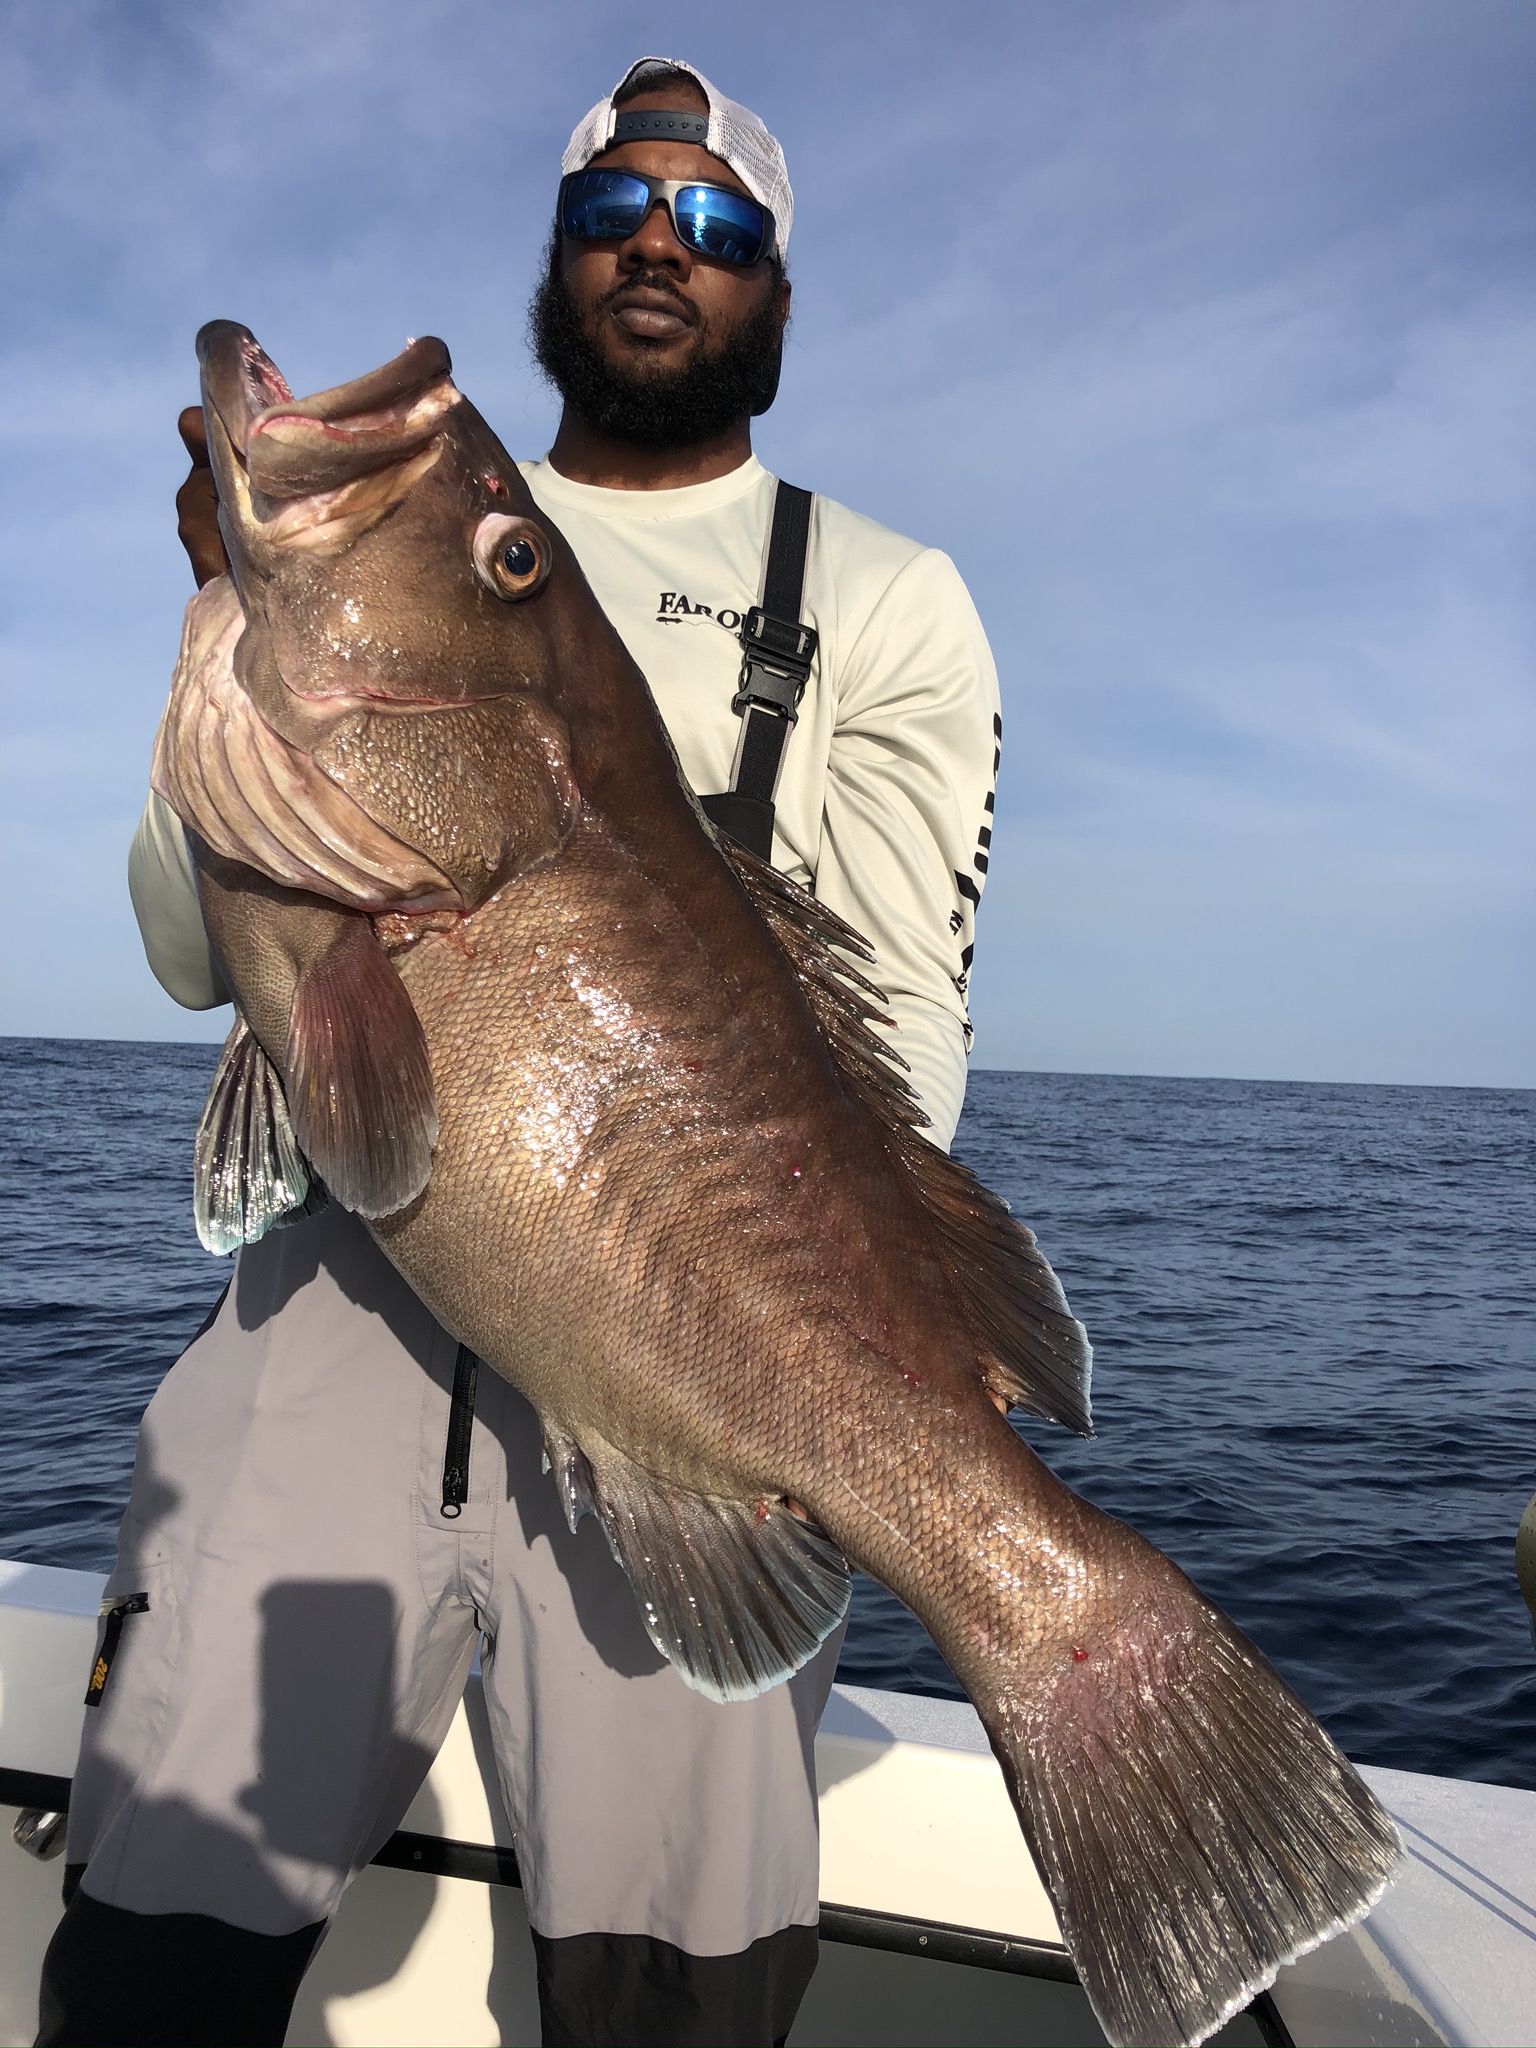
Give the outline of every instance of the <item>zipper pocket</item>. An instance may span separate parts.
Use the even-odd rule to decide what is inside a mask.
[[[458,1518],[468,1497],[470,1454],[479,1365],[478,1357],[466,1346],[460,1343],[456,1361],[450,1406],[442,1481],[441,1515],[449,1520]]]
[[[105,1691],[111,1667],[119,1645],[124,1622],[128,1615],[146,1612],[149,1607],[149,1596],[143,1592],[104,1600],[101,1604],[100,1613],[107,1621],[93,1667],[84,1701],[86,1707],[98,1707]]]

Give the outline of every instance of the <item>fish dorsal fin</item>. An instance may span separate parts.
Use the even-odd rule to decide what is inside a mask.
[[[807,1663],[847,1615],[851,1589],[849,1566],[836,1545],[816,1524],[801,1521],[780,1501],[745,1502],[705,1495],[657,1477],[611,1446],[593,1441],[583,1448],[546,1421],[546,1452],[572,1530],[584,1512],[595,1512],[635,1592],[647,1634],[691,1688],[718,1702],[752,1699]]]
[[[237,1019],[223,1050],[197,1131],[194,1154],[194,1212],[199,1238],[207,1250],[221,1256],[257,1240],[286,1217],[315,1212],[326,1204],[323,1187],[312,1175],[294,1136],[280,1077],[243,1019]]]
[[[844,955],[868,963],[872,948],[853,928],[787,877],[721,834],[719,846],[794,969],[849,1090],[881,1125],[891,1152],[935,1230],[938,1250],[977,1336],[986,1385],[1006,1400],[1088,1435],[1091,1350],[1084,1328],[1072,1315],[1059,1282],[1028,1229],[971,1172],[921,1135],[927,1119],[899,1068],[899,1057],[870,1024],[883,1021],[884,996]]]

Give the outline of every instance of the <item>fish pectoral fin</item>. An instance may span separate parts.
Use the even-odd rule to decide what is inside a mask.
[[[318,1210],[325,1202],[324,1189],[310,1173],[295,1138],[280,1077],[243,1018],[238,1017],[222,1052],[198,1127],[194,1153],[194,1212],[199,1238],[206,1249],[220,1256],[261,1238],[285,1217]]]
[[[405,1207],[427,1185],[439,1124],[429,1053],[421,1024],[407,992],[364,917],[340,918],[334,938],[303,968],[293,996],[285,1058],[288,1104],[296,1138],[335,1198],[346,1208],[368,1219],[390,1215]]]
[[[799,1521],[781,1501],[743,1501],[719,1498],[675,1487],[608,1449],[582,1458],[578,1487],[563,1483],[570,1515],[590,1500],[636,1595],[650,1640],[691,1688],[718,1702],[744,1700],[766,1691],[806,1664],[843,1620],[850,1600],[850,1569],[840,1550],[816,1524]]]

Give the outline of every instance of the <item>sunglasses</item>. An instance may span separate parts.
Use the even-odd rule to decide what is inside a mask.
[[[567,174],[560,183],[556,215],[563,235],[575,241],[626,240],[638,230],[658,202],[666,207],[678,242],[692,252],[733,265],[751,266],[772,250],[775,229],[772,212],[744,193],[705,183],[656,179],[626,170],[590,169]]]

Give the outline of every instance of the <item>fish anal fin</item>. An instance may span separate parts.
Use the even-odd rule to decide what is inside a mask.
[[[1088,1435],[1092,1433],[1089,1399],[1092,1352],[1084,1328],[1072,1315],[1059,1282],[1028,1229],[971,1172],[921,1135],[925,1119],[887,1037],[870,1028],[881,1021],[884,998],[845,955],[868,962],[871,950],[861,936],[800,886],[722,834],[718,846],[789,960],[848,1090],[879,1123],[912,1193],[934,1227],[938,1251],[975,1332],[985,1383],[1005,1400]]]
[[[337,1201],[367,1219],[386,1216],[403,1208],[425,1188],[440,1124],[425,1034],[407,992],[364,917],[340,919],[334,937],[301,971],[293,997],[284,1063],[294,1135]]]
[[[194,1213],[199,1237],[206,1249],[220,1256],[259,1239],[286,1217],[324,1205],[324,1192],[311,1176],[295,1139],[280,1077],[242,1017],[237,1019],[221,1055],[197,1131],[194,1152]]]
[[[1273,1983],[1279,1968],[1363,1916],[1386,1888],[1401,1854],[1396,1828],[1367,1786],[1257,1650],[1184,1582],[1184,1612],[1155,1602],[1081,1645],[1063,1646],[1060,1672],[1047,1685],[1012,1689],[989,1710],[981,1687],[978,1702],[1091,2005],[1110,2043],[1193,2047]]]
[[[616,1557],[631,1581],[648,1635],[691,1688],[721,1703],[754,1697],[791,1675],[812,1658],[845,1617],[850,1595],[850,1568],[835,1544],[817,1525],[797,1519],[781,1501],[738,1501],[703,1495],[658,1478],[619,1453],[588,1447],[583,1478]]]
[[[555,1428],[546,1424],[544,1434],[544,1471],[553,1475],[568,1527],[573,1535],[585,1515],[599,1513],[591,1469],[585,1455],[574,1441]]]

